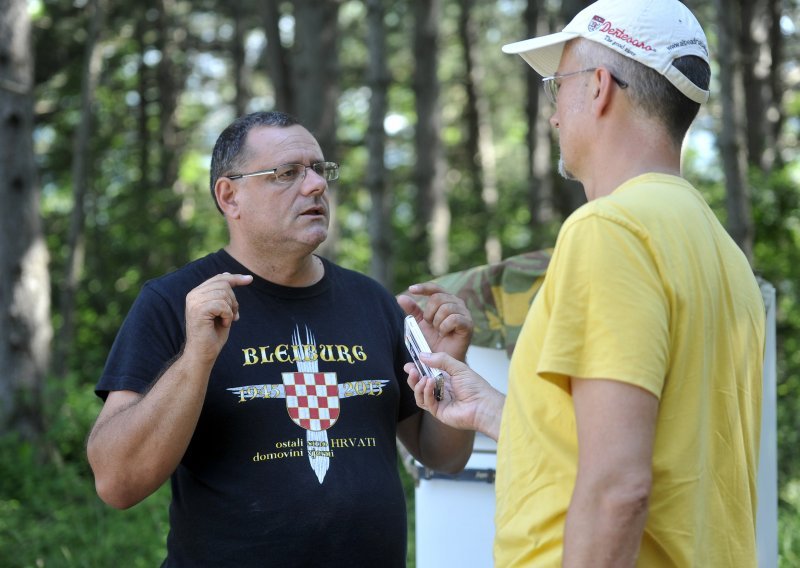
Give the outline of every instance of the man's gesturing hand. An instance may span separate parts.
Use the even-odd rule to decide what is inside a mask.
[[[433,352],[445,352],[463,362],[471,339],[474,326],[470,313],[462,299],[453,294],[447,292],[437,284],[430,282],[422,284],[411,285],[408,292],[397,296],[397,301],[406,313],[415,317]],[[420,308],[416,301],[408,294],[412,294],[426,297],[425,309]]]
[[[222,273],[209,279],[190,291],[186,298],[186,342],[184,353],[191,351],[194,356],[202,358],[210,362],[215,360],[228,338],[230,326],[239,318],[239,306],[233,288],[250,284],[253,279],[252,275]]]

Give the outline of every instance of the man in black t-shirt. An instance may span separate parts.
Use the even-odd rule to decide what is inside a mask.
[[[399,438],[413,456],[430,468],[453,472],[462,469],[471,453],[473,434],[451,429],[417,408],[404,378],[403,310],[387,291],[370,279],[312,254],[327,236],[329,217],[328,182],[338,178],[338,163],[325,161],[316,139],[288,114],[254,113],[236,120],[220,135],[212,155],[211,192],[229,227],[228,246],[143,286],[116,339],[96,391],[105,401],[86,448],[101,499],[118,509],[133,506],[171,479],[172,495],[166,566],[405,566],[406,512],[398,471],[395,438]],[[424,312],[405,296],[402,307],[417,318],[434,351],[446,351],[463,361],[473,327],[463,302],[430,283],[412,289],[428,298]]]

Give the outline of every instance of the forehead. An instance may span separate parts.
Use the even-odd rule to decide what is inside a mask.
[[[247,157],[249,161],[257,162],[257,165],[273,166],[289,162],[298,162],[303,163],[308,159],[318,160],[322,158],[322,154],[319,144],[309,131],[299,125],[294,125],[289,127],[276,127],[262,126],[253,128],[248,134],[246,139]]]

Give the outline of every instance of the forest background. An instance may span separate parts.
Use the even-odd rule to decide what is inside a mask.
[[[563,219],[584,201],[581,188],[556,176],[557,142],[547,120],[552,109],[541,94],[540,79],[519,57],[501,54],[501,44],[558,29],[589,2],[574,0],[295,0],[190,1],[180,0],[0,0],[0,391],[0,566],[157,566],[164,552],[168,487],[129,511],[114,511],[98,501],[85,457],[85,438],[101,404],[92,392],[114,335],[143,282],[224,245],[225,227],[207,187],[210,148],[220,130],[235,117],[249,111],[279,109],[294,113],[317,135],[327,159],[341,161],[343,174],[331,192],[335,207],[331,236],[322,253],[346,266],[372,275],[395,293],[415,281],[550,247]],[[800,217],[798,0],[688,0],[709,35],[713,60],[712,96],[686,140],[684,175],[700,189],[762,277],[777,290],[779,533],[780,566],[800,566],[800,290]],[[411,512],[414,486],[406,476]],[[412,531],[409,565],[414,563]]]

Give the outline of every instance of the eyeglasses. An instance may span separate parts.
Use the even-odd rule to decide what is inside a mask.
[[[545,94],[548,100],[555,105],[560,87],[560,80],[569,77],[584,73],[596,71],[598,67],[594,67],[559,75],[558,74],[551,76],[542,78],[542,81]],[[628,83],[618,78],[614,74],[610,74],[612,78],[622,90],[628,87]]]
[[[306,175],[307,169],[312,169],[321,177],[327,181],[334,181],[338,179],[339,175],[339,164],[335,162],[328,161],[316,162],[309,165],[294,163],[284,164],[272,169],[263,170],[250,173],[222,176],[232,180],[243,178],[266,175],[272,175],[274,182],[283,185],[290,185],[298,181],[304,180]]]

